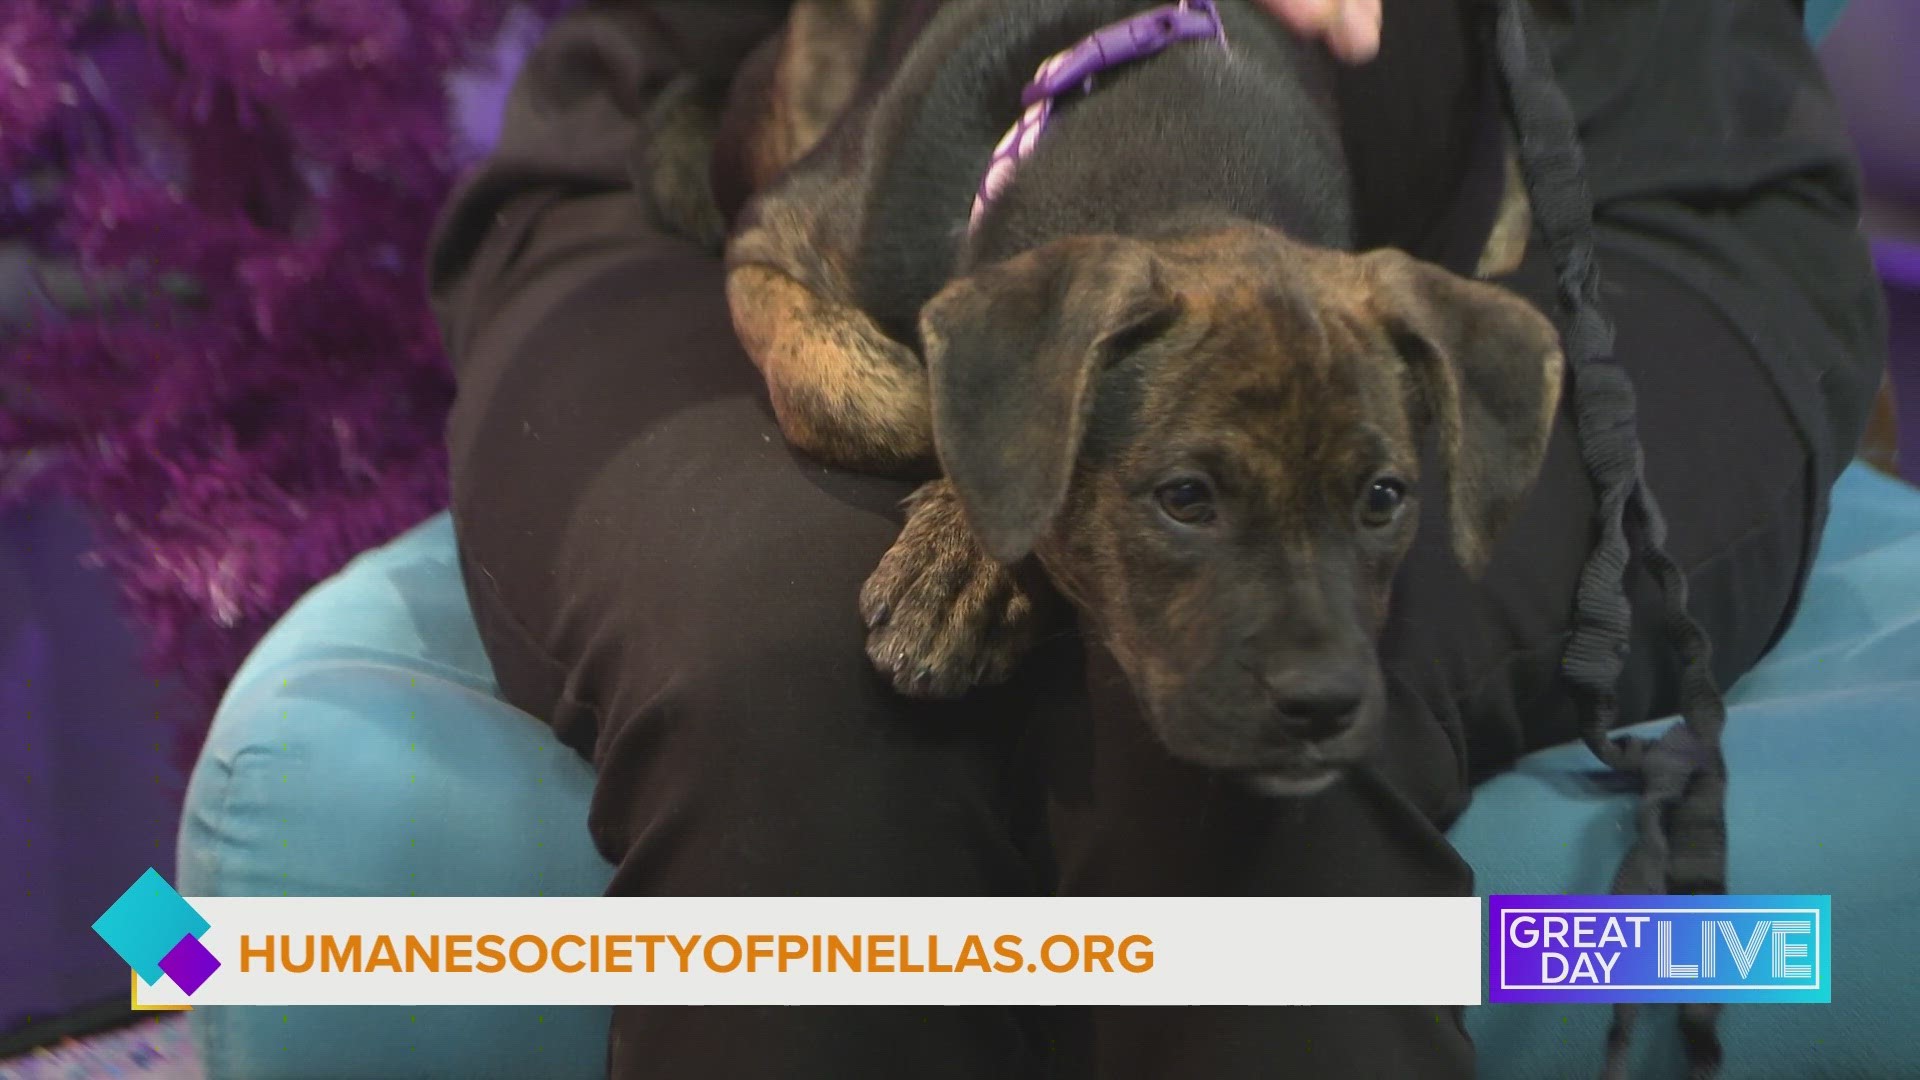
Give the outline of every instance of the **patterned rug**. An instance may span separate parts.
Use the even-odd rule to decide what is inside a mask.
[[[43,1048],[0,1063],[0,1080],[103,1080],[107,1078],[147,1078],[151,1080],[203,1080],[203,1073],[185,1016],[173,1016]]]

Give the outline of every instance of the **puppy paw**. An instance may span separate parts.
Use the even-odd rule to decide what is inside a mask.
[[[869,631],[866,651],[876,667],[903,695],[927,698],[956,698],[974,687],[1004,682],[1037,638],[1035,605],[1007,571],[978,548],[949,485],[943,480],[927,484],[912,496],[906,527],[861,591],[860,610]]]

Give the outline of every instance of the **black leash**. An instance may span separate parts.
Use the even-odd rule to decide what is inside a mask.
[[[1666,524],[1644,476],[1632,385],[1624,369],[1612,361],[1614,332],[1601,304],[1601,274],[1596,260],[1592,198],[1576,121],[1525,0],[1490,0],[1492,44],[1537,228],[1549,245],[1557,275],[1570,393],[1580,454],[1597,491],[1598,535],[1578,585],[1573,633],[1563,656],[1563,673],[1581,698],[1583,741],[1605,765],[1640,781],[1636,836],[1611,885],[1613,894],[1725,894],[1726,886],[1725,761],[1720,747],[1726,709],[1710,666],[1711,648],[1705,632],[1688,614],[1686,577],[1664,548]],[[1617,684],[1628,653],[1632,612],[1625,590],[1626,573],[1635,563],[1649,574],[1661,591],[1663,628],[1683,667],[1680,722],[1656,739],[1613,735],[1619,712]],[[1706,1080],[1718,1074],[1723,1054],[1716,1027],[1720,1006],[1688,1003],[1678,1009],[1690,1080]],[[1624,1080],[1637,1006],[1617,1004],[1607,1042],[1604,1080]]]

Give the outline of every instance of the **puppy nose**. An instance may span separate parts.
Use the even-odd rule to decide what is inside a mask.
[[[1360,669],[1343,667],[1296,675],[1275,684],[1277,706],[1289,735],[1305,741],[1322,741],[1336,737],[1351,728],[1359,718],[1360,709],[1366,694],[1366,673]]]

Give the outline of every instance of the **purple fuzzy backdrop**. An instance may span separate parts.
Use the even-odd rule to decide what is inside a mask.
[[[246,652],[300,594],[348,560],[445,506],[446,480],[441,434],[452,385],[424,292],[423,260],[430,226],[453,181],[486,148],[510,72],[531,36],[567,0],[325,0],[0,0],[0,251],[22,287],[0,302],[0,509],[50,487],[91,512],[100,541],[90,557],[113,574],[146,634],[155,671],[176,679],[195,698],[179,745],[196,749],[212,703]]]

